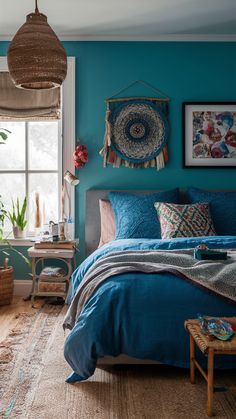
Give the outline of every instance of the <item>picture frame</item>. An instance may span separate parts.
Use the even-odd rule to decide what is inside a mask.
[[[183,102],[182,107],[183,143],[183,168],[231,168],[236,167],[236,102]]]

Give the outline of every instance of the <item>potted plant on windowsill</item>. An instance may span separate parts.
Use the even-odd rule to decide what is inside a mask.
[[[27,223],[26,216],[26,215],[27,200],[25,196],[22,206],[20,208],[19,198],[17,198],[16,203],[16,205],[12,199],[12,212],[8,211],[7,215],[11,222],[13,228],[13,232],[14,238],[24,238],[26,235],[25,228]]]

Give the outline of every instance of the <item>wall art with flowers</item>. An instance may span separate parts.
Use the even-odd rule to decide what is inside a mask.
[[[184,167],[236,167],[236,103],[183,103],[183,163]]]

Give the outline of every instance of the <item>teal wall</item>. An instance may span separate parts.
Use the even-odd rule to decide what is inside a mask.
[[[85,209],[85,193],[87,189],[94,188],[154,189],[161,188],[167,188],[175,186],[184,187],[191,185],[206,188],[236,188],[236,171],[232,169],[182,169],[182,130],[181,105],[183,101],[236,101],[236,44],[220,42],[98,42],[64,42],[68,56],[76,56],[76,105],[77,137],[89,147],[89,163],[77,173],[81,181],[76,190],[76,223],[77,233],[81,241],[81,255],[83,256]],[[137,79],[146,81],[159,89],[171,98],[170,109],[170,121],[171,131],[169,141],[169,162],[164,170],[157,172],[153,169],[114,169],[110,167],[103,169],[102,160],[98,153],[103,144],[105,105],[105,99]],[[136,86],[128,91],[126,95],[151,94],[148,90]],[[7,43],[1,42],[0,47],[0,55],[6,55]]]
[[[8,250],[9,256],[9,264],[13,265],[14,269],[14,275],[15,279],[31,279],[31,269],[29,265],[25,262],[21,256],[13,251]],[[25,256],[28,258],[27,250],[27,248],[22,246],[17,246],[15,249],[20,252]],[[0,254],[0,265],[2,265],[2,261],[5,256]],[[28,260],[30,264],[30,259],[28,259]]]

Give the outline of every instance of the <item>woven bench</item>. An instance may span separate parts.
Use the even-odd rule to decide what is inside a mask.
[[[232,337],[230,341],[222,341],[218,339],[210,340],[202,333],[199,323],[197,319],[185,320],[184,325],[190,336],[190,381],[193,385],[195,382],[195,368],[197,367],[207,382],[207,416],[213,416],[213,392],[218,390],[214,387],[214,355],[236,355],[236,334]],[[195,343],[203,354],[208,357],[208,361],[207,374],[200,365],[195,358]],[[221,318],[228,321],[232,324],[236,324],[236,317]],[[221,391],[227,390],[225,387]],[[232,390],[236,390],[233,386]]]

